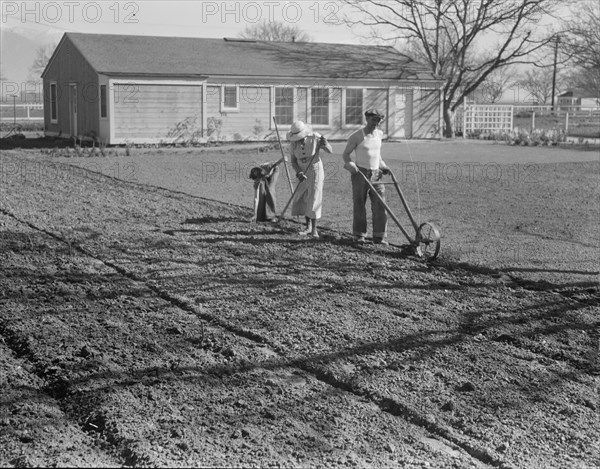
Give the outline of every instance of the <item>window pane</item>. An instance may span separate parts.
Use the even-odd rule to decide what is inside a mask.
[[[311,89],[311,123],[318,125],[329,125],[329,89]]]
[[[106,85],[101,85],[100,88],[100,103],[101,117],[107,117],[107,95],[106,93],[107,89]]]
[[[237,93],[236,86],[225,86],[224,89],[224,107],[227,108],[237,108]]]
[[[346,95],[345,124],[351,124],[360,125],[362,124],[363,106],[363,89],[346,89]]]
[[[50,87],[50,94],[51,116],[51,120],[57,120],[57,91],[56,84],[51,84]]]
[[[275,116],[278,124],[289,125],[293,123],[293,88],[275,88]]]

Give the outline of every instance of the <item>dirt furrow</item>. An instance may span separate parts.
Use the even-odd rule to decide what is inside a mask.
[[[246,209],[202,201],[184,194],[104,179],[90,180],[82,176],[48,188],[28,185],[17,179],[9,180],[8,212],[64,242],[67,247],[112,268],[125,285],[135,281],[149,296],[188,318],[172,328],[185,332],[188,321],[199,326],[207,318],[229,342],[246,344],[239,350],[216,345],[218,354],[241,359],[232,369],[243,374],[251,350],[261,346],[312,383],[317,376],[321,386],[352,392],[352,399],[365,399],[390,417],[397,415],[438,437],[438,444],[423,437],[420,443],[431,449],[437,444],[447,456],[469,453],[471,463],[512,466],[566,465],[570,467],[594,467],[599,461],[597,399],[597,315],[593,305],[567,297],[524,288],[498,272],[479,272],[449,265],[427,266],[404,257],[392,248],[352,248],[334,232],[326,232],[323,241],[316,244],[293,235],[294,224],[248,225]],[[143,327],[141,355],[156,356],[158,374],[165,372],[174,383],[172,366],[163,361],[168,348],[156,331]],[[111,407],[110,422],[118,421],[117,403],[131,400],[118,392],[94,408]],[[114,366],[147,372],[150,368],[116,358]],[[151,464],[157,457],[136,449],[136,462]],[[131,309],[138,310],[137,301],[123,308],[134,325]],[[125,337],[141,349],[133,331]],[[117,384],[138,385],[120,377]],[[144,447],[136,442],[126,447]]]
[[[361,400],[315,379],[265,347],[212,326],[206,329],[195,315],[181,310],[177,301],[165,302],[151,290],[52,237],[3,217],[3,227],[10,228],[3,238],[8,246],[4,265],[13,272],[10,280],[4,275],[3,311],[13,313],[2,316],[2,336],[31,368],[32,376],[44,383],[44,398],[60,408],[79,440],[85,441],[91,452],[98,453],[98,465],[154,466],[276,466],[379,467],[386,466],[421,467],[422,462],[444,467],[478,467],[477,463],[459,450],[432,438],[427,432],[380,411],[367,400]],[[6,463],[17,463],[21,453],[43,465],[52,460],[43,450],[43,443],[53,439],[78,441],[59,428],[54,435],[38,435],[13,442]],[[58,459],[66,465],[77,464],[72,452],[67,451]]]

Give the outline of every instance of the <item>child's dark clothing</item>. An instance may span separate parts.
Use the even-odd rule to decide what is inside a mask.
[[[278,167],[272,163],[265,163],[251,170],[250,177],[254,179],[255,197],[255,213],[257,222],[264,221],[273,221],[277,218],[276,209],[276,202],[275,187],[279,172]]]

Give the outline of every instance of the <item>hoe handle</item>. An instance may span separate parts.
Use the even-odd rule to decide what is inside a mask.
[[[284,208],[279,218],[283,219],[285,213],[294,198],[296,193],[301,185],[301,183],[298,183],[290,198]],[[320,147],[318,146],[316,151],[315,153],[311,158],[308,164],[306,172],[310,171],[312,168],[312,163],[314,160],[318,155],[320,151]]]
[[[285,164],[284,164],[289,185],[290,191],[290,193],[294,193],[291,179],[287,163],[281,142],[277,124],[276,118],[274,115],[273,118],[277,137],[282,156],[282,160],[281,158],[280,162],[285,160]]]

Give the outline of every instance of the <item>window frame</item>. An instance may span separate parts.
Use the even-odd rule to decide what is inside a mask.
[[[58,123],[58,86],[57,82],[49,82],[49,93],[50,115],[50,122],[54,124]]]
[[[240,112],[240,95],[239,84],[221,84],[220,108],[221,112]],[[225,104],[225,94],[226,88],[235,88],[236,106],[234,107],[227,107]]]
[[[108,119],[108,87],[105,83],[100,85],[99,101],[100,107],[99,105],[100,117],[102,119]]]
[[[292,113],[291,123],[288,124],[277,122],[278,127],[281,127],[286,129],[291,127],[292,123],[295,121],[296,117],[297,87],[293,86],[286,86],[276,85],[272,87],[273,91],[273,116],[277,116],[277,105],[276,101],[277,89],[288,89],[292,91],[292,101],[291,105]]]
[[[327,129],[331,128],[332,116],[332,88],[328,86],[325,87],[308,88],[307,107],[308,105],[307,114],[308,120],[310,121],[309,124],[314,128],[320,128]],[[328,94],[327,95],[328,100],[327,107],[327,123],[325,124],[319,123],[317,124],[313,122],[313,90],[326,90]]]
[[[346,87],[343,91],[342,116],[343,114],[343,128],[359,128],[363,126],[364,122],[365,103],[366,89],[363,87]],[[349,123],[347,121],[347,90],[360,90],[362,93],[362,97],[360,117],[361,122],[359,124]]]

